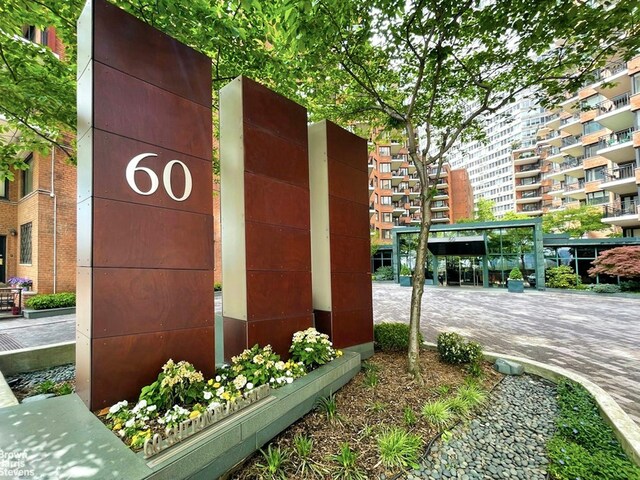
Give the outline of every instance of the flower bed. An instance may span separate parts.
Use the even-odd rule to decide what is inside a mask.
[[[250,402],[260,398],[256,391],[263,392],[265,388],[277,388],[291,383],[316,367],[327,363],[342,354],[334,349],[327,336],[311,328],[294,334],[290,350],[291,358],[285,363],[273,352],[270,345],[263,347],[257,345],[232,358],[231,364],[218,369],[214,378],[207,379],[188,362],[169,360],[163,367],[156,381],[142,389],[137,403],[132,406],[125,399],[98,413],[103,422],[134,450],[140,450],[151,441],[158,443],[160,438],[175,438],[176,429],[183,429],[198,419],[202,425],[214,418],[221,418],[222,414],[227,415]]]

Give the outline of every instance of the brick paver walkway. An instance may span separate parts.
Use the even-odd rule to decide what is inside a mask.
[[[636,422],[640,424],[640,298],[634,299],[597,295],[582,295],[566,293],[527,291],[523,294],[511,294],[501,289],[481,289],[453,287],[427,287],[424,294],[421,329],[427,341],[434,342],[438,332],[446,330],[455,331],[484,345],[487,350],[520,356],[563,367],[581,374],[605,389]],[[411,289],[392,283],[373,283],[374,322],[397,321],[408,322]]]

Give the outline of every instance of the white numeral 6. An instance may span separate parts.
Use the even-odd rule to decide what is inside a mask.
[[[192,176],[187,166],[182,162],[178,160],[171,160],[165,166],[163,172],[163,186],[168,195],[175,201],[184,201],[190,196],[192,189]],[[127,182],[133,191],[141,195],[151,195],[159,188],[159,180],[157,174],[149,168],[137,165],[143,160],[148,157],[157,157],[157,154],[151,153],[142,153],[131,159],[127,165],[125,173]],[[171,182],[171,173],[174,165],[180,165],[183,170],[185,178],[185,185],[183,194],[180,198],[174,194]],[[149,177],[151,185],[147,191],[140,190],[135,181],[135,172],[145,172]]]

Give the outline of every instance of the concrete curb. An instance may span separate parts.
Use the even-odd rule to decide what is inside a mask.
[[[0,371],[7,375],[11,375],[39,370],[70,363],[75,363],[75,341],[28,348],[0,353]]]
[[[68,315],[76,313],[76,307],[65,307],[61,308],[57,308],[39,310],[29,309],[23,309],[23,314],[25,318],[30,319],[34,319],[45,318],[63,315]]]
[[[0,370],[0,409],[11,406],[18,405],[19,403],[16,398],[11,389],[6,382],[4,376]]]
[[[563,379],[568,379],[580,384],[592,395],[599,407],[601,413],[606,422],[611,426],[615,435],[625,452],[633,463],[640,466],[640,427],[628,416],[611,396],[599,386],[582,376],[566,369],[521,357],[500,354],[492,352],[484,352],[484,359],[493,363],[498,357],[521,364],[525,372],[537,375],[555,383]],[[436,349],[437,345],[425,342],[423,345],[430,349]]]

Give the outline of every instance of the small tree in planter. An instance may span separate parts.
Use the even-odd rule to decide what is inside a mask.
[[[403,264],[401,265],[400,274],[400,278],[399,276],[401,286],[411,286],[411,271],[410,269],[407,265]]]
[[[524,285],[523,276],[519,268],[515,266],[509,274],[508,283],[508,291],[515,293],[523,293],[524,289]]]

